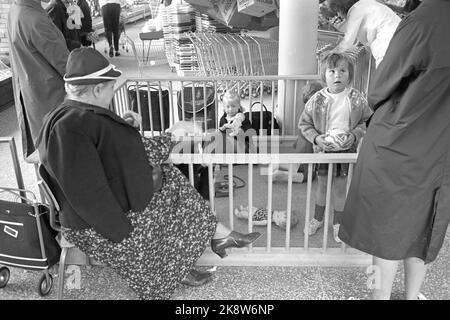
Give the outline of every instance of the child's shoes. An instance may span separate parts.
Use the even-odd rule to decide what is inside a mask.
[[[333,233],[335,241],[339,243],[342,243],[342,239],[341,241],[338,236],[339,232],[340,224],[336,224],[334,225],[333,226]]]
[[[313,218],[313,219],[310,220],[309,224],[305,227],[304,232],[305,234],[307,230],[308,231],[308,235],[310,236],[315,234],[316,233],[318,229],[322,227],[324,223],[323,221],[319,221]]]

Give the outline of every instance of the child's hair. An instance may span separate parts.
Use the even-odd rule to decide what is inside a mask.
[[[326,79],[325,75],[327,67],[328,68],[335,68],[338,64],[339,61],[343,60],[347,62],[348,69],[349,73],[349,81],[350,83],[353,79],[354,73],[354,68],[353,64],[347,55],[346,55],[342,53],[333,53],[326,55],[321,61],[321,78],[324,83],[326,83]]]
[[[346,16],[351,7],[357,2],[360,0],[328,0],[328,5],[329,9],[337,13],[340,13]]]
[[[318,81],[308,81],[304,87],[302,89],[302,99],[305,104],[306,104],[311,97],[317,92],[321,90],[324,86],[323,86],[322,82]]]
[[[240,105],[240,97],[238,93],[234,91],[226,91],[224,94],[222,99],[224,106],[228,104],[226,103],[229,101],[235,101]],[[243,110],[241,105],[239,109],[240,111],[244,111]]]

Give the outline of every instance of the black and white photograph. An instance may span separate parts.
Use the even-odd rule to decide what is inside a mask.
[[[146,301],[162,319],[250,317],[261,318],[286,318],[311,302],[387,300],[450,300],[450,33],[450,0],[0,0],[0,302],[35,301]],[[313,313],[324,309],[319,305],[308,305]]]

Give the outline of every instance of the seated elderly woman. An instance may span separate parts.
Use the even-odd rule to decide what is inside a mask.
[[[46,116],[37,144],[42,165],[48,176],[47,182],[61,205],[60,221],[64,237],[85,253],[115,270],[142,299],[168,299],[179,282],[189,285],[201,285],[211,279],[211,273],[196,271],[193,266],[210,241],[212,250],[222,258],[226,256],[226,247],[243,247],[255,241],[261,234],[255,233],[243,234],[230,230],[218,223],[208,204],[189,183],[179,170],[163,162],[167,159],[174,144],[170,134],[155,138],[143,138],[134,126],[137,119],[134,114],[127,114],[126,121],[107,109],[114,94],[114,85],[121,72],[113,67],[103,55],[91,48],[79,48],[71,52],[67,63],[65,76],[67,97],[61,105]]]

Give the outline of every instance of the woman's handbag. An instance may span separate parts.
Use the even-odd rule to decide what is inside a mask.
[[[272,119],[273,117],[273,129],[279,131],[280,127],[276,118],[272,116],[272,112],[268,111],[264,104],[262,103],[263,111],[252,111],[253,105],[261,103],[257,101],[252,104],[250,108],[251,112],[251,118],[250,116],[250,112],[245,112],[246,118],[250,119],[252,127],[256,132],[259,135],[261,128],[261,114],[262,116],[262,127],[263,131],[263,135],[272,135]]]
[[[129,98],[130,97],[131,110],[140,114],[142,118],[142,126],[144,131],[148,131],[152,130],[152,126],[150,124],[150,119],[153,125],[153,131],[163,131],[169,128],[169,124],[170,118],[169,114],[170,110],[169,94],[168,90],[160,90],[154,87],[138,86],[138,91],[135,84],[128,87]],[[139,100],[141,107],[141,111],[140,113],[137,95],[137,91],[139,92]],[[162,102],[162,117],[161,115],[161,111],[160,102]],[[151,110],[151,120],[150,117],[150,108]],[[150,94],[150,100],[149,97],[149,92]]]
[[[195,114],[195,121],[206,123],[206,127],[202,128],[206,131],[207,129],[216,128],[215,97],[215,91],[213,86],[200,86],[198,87],[183,87],[182,90],[177,93],[177,99],[178,111],[180,120],[193,120]],[[206,113],[206,119],[204,118]]]

